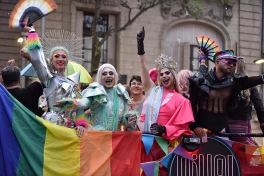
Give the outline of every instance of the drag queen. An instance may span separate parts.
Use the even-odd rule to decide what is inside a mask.
[[[173,140],[178,138],[183,134],[193,134],[189,129],[189,123],[194,121],[191,105],[188,99],[184,98],[179,92],[178,84],[176,78],[176,63],[169,57],[163,54],[156,60],[158,73],[158,87],[152,82],[149,76],[147,67],[143,41],[145,34],[144,28],[137,36],[138,44],[138,52],[141,71],[142,81],[145,91],[150,93],[146,103],[146,114],[141,114],[141,121],[145,121],[144,128],[145,131],[151,131],[154,135],[159,135],[169,140]]]
[[[63,98],[80,98],[81,96],[77,86],[79,77],[78,73],[67,78],[64,76],[69,59],[70,52],[66,47],[62,46],[55,46],[51,48],[48,62],[48,66],[47,64],[44,55],[42,46],[39,39],[38,35],[33,27],[25,27],[28,31],[28,37],[25,48],[20,51],[21,56],[27,59],[31,62],[37,73],[39,79],[45,86],[44,90],[44,94],[47,100],[47,104],[48,108],[47,112],[43,116],[43,118],[55,124],[72,128],[77,127],[77,133],[80,137],[88,126],[88,122],[82,113],[77,113],[76,117],[73,117],[73,112],[66,110],[62,111],[54,106],[52,105],[57,101]]]
[[[89,119],[89,130],[105,130],[114,131],[121,130],[121,127],[123,124],[124,130],[134,130],[136,126],[136,114],[128,110],[128,106],[129,96],[123,85],[117,83],[118,79],[118,75],[115,68],[110,64],[104,64],[99,67],[97,75],[97,82],[90,84],[82,99],[64,99],[57,102],[55,106],[60,108],[61,110],[84,109],[90,108],[91,112],[91,115]]]

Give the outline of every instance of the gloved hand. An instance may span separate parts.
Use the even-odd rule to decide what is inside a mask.
[[[145,31],[143,26],[142,31],[140,31],[137,35],[137,46],[138,50],[137,54],[140,55],[144,55],[145,51],[144,50],[144,45]]]
[[[61,100],[56,102],[56,103],[52,105],[55,107],[57,107],[61,110],[70,110],[77,106],[77,102],[76,99],[70,98],[65,98]]]
[[[166,127],[158,124],[159,123],[153,123],[150,128],[151,131],[153,135],[163,136],[161,135],[164,133],[166,133]]]

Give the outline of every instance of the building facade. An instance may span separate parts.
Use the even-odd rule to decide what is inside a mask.
[[[202,12],[194,16],[190,15],[190,5],[183,3],[186,1],[179,1],[169,5],[170,0],[165,1],[167,2],[150,9],[137,18],[135,22],[119,33],[113,33],[105,43],[102,48],[101,63],[107,62],[113,64],[122,78],[123,83],[128,82],[131,76],[135,74],[140,74],[137,53],[136,33],[144,27],[146,32],[145,45],[145,49],[149,68],[155,67],[155,59],[162,53],[169,55],[178,63],[178,70],[185,69],[190,69],[194,71],[198,70],[197,47],[196,36],[204,35],[214,39],[218,44],[221,49],[233,49],[237,55],[245,59],[247,66],[247,71],[249,75],[258,75],[262,72],[261,66],[253,63],[253,61],[263,56],[262,26],[263,6],[261,0],[233,0],[225,1],[217,0],[205,1],[202,8]],[[48,31],[54,29],[62,29],[74,32],[78,37],[83,38],[84,50],[84,61],[83,65],[90,71],[91,57],[91,34],[89,30],[93,16],[95,5],[88,0],[55,0],[58,6],[57,10],[46,16],[44,20],[40,20],[34,24],[39,34],[43,34]],[[4,67],[8,59],[15,59],[22,68],[25,64],[18,54],[22,45],[16,41],[21,35],[21,29],[12,29],[8,28],[8,23],[9,15],[18,1],[16,0],[0,0],[0,69]],[[104,0],[101,12],[101,17],[96,31],[104,33],[109,27],[116,28],[122,27],[129,20],[128,9],[120,5],[119,0]],[[135,0],[129,0],[130,7],[137,7],[139,1]],[[131,16],[136,14],[138,10],[132,10]],[[213,67],[212,62],[208,66]]]
[[[119,33],[113,33],[105,43],[102,48],[102,52],[101,63],[108,62],[116,66],[119,73],[126,76],[128,79],[134,74],[139,74],[136,50],[136,33],[144,27],[146,32],[145,46],[146,54],[150,68],[155,67],[155,60],[160,53],[164,53],[172,57],[178,64],[178,69],[190,69],[196,71],[198,67],[197,56],[196,52],[197,48],[196,36],[204,35],[208,36],[216,41],[221,49],[228,49],[232,48],[236,54],[245,58],[247,65],[247,70],[249,75],[255,75],[260,74],[261,70],[260,66],[253,63],[254,60],[262,57],[262,0],[251,1],[247,0],[231,0],[224,5],[221,0],[213,0],[203,5],[202,14],[197,17],[191,16],[187,5],[180,1],[169,6],[167,2],[150,9],[137,18],[135,22]],[[61,29],[74,32],[78,37],[83,38],[84,50],[84,65],[90,72],[91,50],[91,38],[90,27],[92,20],[95,6],[88,0],[55,0],[58,6],[57,10],[46,16],[44,20],[40,20],[34,24],[39,35],[53,29]],[[5,66],[7,60],[13,58],[18,61],[18,65],[22,64],[20,56],[18,54],[21,44],[16,41],[21,35],[21,29],[12,29],[8,28],[8,23],[9,15],[17,2],[17,0],[2,0],[0,3],[0,67]],[[104,0],[101,12],[101,17],[96,30],[104,33],[109,27],[116,28],[122,27],[128,20],[128,10],[119,4],[119,0]],[[128,4],[132,7],[136,7],[139,1],[131,0]],[[136,15],[137,9],[131,12],[131,16]],[[211,67],[213,63],[208,63]]]

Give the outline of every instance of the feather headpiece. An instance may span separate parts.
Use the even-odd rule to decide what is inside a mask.
[[[51,58],[53,54],[57,49],[55,48],[64,48],[68,51],[65,52],[70,56],[68,56],[69,60],[72,60],[81,64],[82,64],[83,58],[82,60],[83,54],[83,39],[78,37],[73,33],[68,31],[60,30],[52,30],[48,32],[43,36],[41,37],[41,41],[46,58]]]

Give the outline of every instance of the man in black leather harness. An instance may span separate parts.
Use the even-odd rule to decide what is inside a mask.
[[[218,133],[227,127],[228,112],[234,110],[237,106],[237,98],[240,91],[260,84],[264,84],[263,75],[250,77],[244,76],[235,76],[231,75],[233,67],[235,67],[237,61],[233,50],[223,50],[214,54],[215,67],[207,73],[200,73],[189,78],[190,84],[190,99],[195,119],[195,122],[191,124],[191,128],[197,136],[201,137],[206,136],[206,132],[213,133]]]

